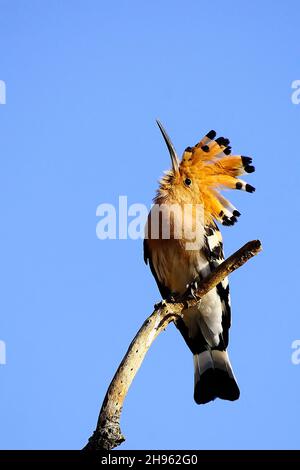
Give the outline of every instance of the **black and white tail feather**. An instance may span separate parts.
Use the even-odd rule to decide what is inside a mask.
[[[207,350],[200,353],[194,354],[194,379],[195,383],[194,388],[194,399],[197,404],[205,404],[217,398],[233,401],[238,399],[240,395],[239,388],[236,381],[228,355],[226,350],[222,351],[208,348]]]
[[[201,326],[202,332],[197,342],[202,351],[198,352],[194,352],[194,398],[197,404],[205,404],[217,398],[233,401],[239,399],[240,393],[229,358],[227,349],[229,338],[229,330],[231,323],[231,313],[229,287],[227,277],[217,286],[216,291],[222,302],[222,332],[219,336],[218,344],[214,345],[213,332],[211,332],[211,341],[207,332],[208,328],[206,324],[206,333]],[[206,255],[209,261],[209,265],[212,272],[224,259],[223,248],[221,235],[216,224],[211,224],[206,230]]]

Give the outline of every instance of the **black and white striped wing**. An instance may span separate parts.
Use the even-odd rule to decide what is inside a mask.
[[[213,222],[205,228],[206,235],[205,236],[205,249],[207,258],[211,271],[213,271],[224,261],[224,257],[222,237],[217,225]],[[220,343],[217,348],[222,350],[227,348],[229,340],[229,329],[231,325],[231,313],[230,296],[228,278],[226,278],[216,286],[217,294],[219,295],[222,305],[222,327],[223,331]]]

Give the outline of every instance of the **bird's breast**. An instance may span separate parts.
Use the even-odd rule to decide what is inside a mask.
[[[146,228],[146,235],[149,252],[153,266],[160,283],[168,288],[173,293],[178,293],[183,294],[186,290],[186,286],[204,272],[208,264],[207,260],[203,252],[204,238],[205,234],[202,209],[191,205],[163,204],[159,205],[155,204],[150,212]]]
[[[151,254],[151,260],[157,276],[161,284],[165,286],[173,293],[177,293],[182,294],[186,291],[187,285],[198,277],[201,272],[202,276],[208,268],[208,263],[201,249],[197,250],[186,250],[183,243],[177,240],[148,240]]]

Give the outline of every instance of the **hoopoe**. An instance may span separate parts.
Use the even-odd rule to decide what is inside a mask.
[[[253,193],[255,188],[238,177],[245,173],[251,173],[255,170],[250,157],[238,155],[231,156],[230,141],[223,137],[216,138],[216,133],[213,129],[205,135],[200,142],[193,147],[187,147],[180,162],[174,147],[162,124],[157,122],[170,153],[172,168],[162,177],[146,226],[144,245],[144,260],[149,264],[163,299],[173,299],[187,293],[192,296],[197,284],[216,268],[224,259],[222,237],[216,222],[226,226],[234,225],[241,214],[220,192],[221,189],[235,189]],[[228,279],[224,280],[201,299],[197,306],[183,311],[183,317],[175,323],[193,354],[194,362],[194,398],[197,404],[203,404],[218,398],[234,401],[239,398],[240,392],[230,362],[227,350],[231,320],[231,312]],[[157,230],[153,236],[153,214],[155,206],[158,210]],[[167,216],[169,225],[169,235],[165,237],[164,226]],[[170,211],[159,211],[163,207],[171,207]],[[177,230],[182,223],[181,230]]]

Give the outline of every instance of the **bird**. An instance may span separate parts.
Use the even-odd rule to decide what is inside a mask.
[[[171,140],[161,122],[156,120],[169,152],[172,166],[162,177],[147,218],[144,241],[144,262],[149,265],[163,299],[174,302],[181,296],[194,299],[198,285],[220,265],[224,259],[222,236],[218,225],[234,226],[241,214],[221,192],[225,189],[234,189],[252,193],[256,188],[240,179],[242,174],[255,172],[251,157],[240,155],[232,155],[229,138],[217,137],[216,131],[211,130],[195,145],[184,150],[181,162]],[[226,278],[204,296],[195,306],[185,309],[175,324],[193,355],[194,369],[194,399],[197,404],[205,404],[218,398],[231,401],[237,400],[241,393],[228,355],[229,331],[231,324],[231,305],[228,279]]]

